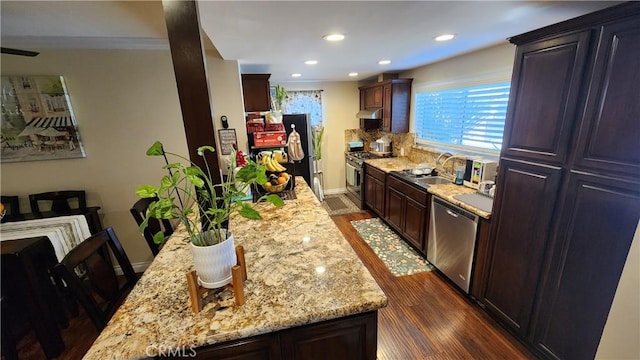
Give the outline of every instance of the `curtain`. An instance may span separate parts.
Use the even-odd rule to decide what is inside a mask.
[[[283,103],[283,114],[309,114],[311,128],[321,127],[323,123],[322,114],[322,90],[302,90],[300,91],[287,91],[287,96]]]

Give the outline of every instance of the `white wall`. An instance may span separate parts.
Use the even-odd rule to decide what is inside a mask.
[[[618,360],[627,359],[640,359],[640,222],[639,222],[613,302],[596,355],[596,359],[614,359]]]
[[[359,121],[355,116],[359,109],[359,90],[356,82],[296,82],[286,83],[271,83],[271,86],[280,85],[289,91],[298,90],[322,90],[323,120],[325,128],[322,147],[322,166],[324,181],[324,191],[328,194],[346,191],[345,186],[345,143],[344,134],[346,129],[359,128]]]
[[[72,50],[62,51],[42,50],[39,56],[32,58],[2,55],[2,74],[51,75],[64,75],[87,157],[79,159],[38,161],[0,164],[2,195],[20,195],[22,212],[29,212],[28,193],[69,189],[85,189],[89,206],[100,206],[103,226],[113,226],[133,264],[152,260],[152,256],[129,211],[130,206],[138,199],[133,190],[140,184],[157,183],[162,173],[160,159],[147,157],[144,152],[156,139],[175,152],[186,153],[187,149],[172,63],[169,51],[93,50]]]

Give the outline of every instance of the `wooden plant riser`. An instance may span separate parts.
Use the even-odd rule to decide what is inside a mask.
[[[244,282],[247,278],[246,263],[245,264],[244,250],[242,246],[236,246],[235,250],[238,264],[232,267],[232,283],[224,286],[226,288],[231,288],[233,291],[236,305],[240,306],[244,304],[244,292],[243,288]],[[200,312],[203,307],[203,296],[210,291],[217,290],[205,288],[199,285],[196,271],[192,270],[186,274],[192,310],[194,314]]]

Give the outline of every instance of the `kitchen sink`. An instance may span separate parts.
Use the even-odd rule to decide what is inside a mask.
[[[392,176],[403,180],[409,183],[426,189],[431,185],[444,184],[451,183],[451,180],[440,176],[432,175],[415,175],[410,172],[406,171],[394,171],[390,172],[391,177]]]
[[[426,177],[418,178],[413,181],[420,185],[431,185],[444,184],[451,183],[451,180],[448,179],[443,177],[437,176],[428,176]]]

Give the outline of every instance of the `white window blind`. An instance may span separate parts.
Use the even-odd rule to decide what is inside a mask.
[[[501,148],[510,87],[510,81],[482,85],[416,93],[415,102],[415,129],[417,139],[431,142],[499,151]]]

